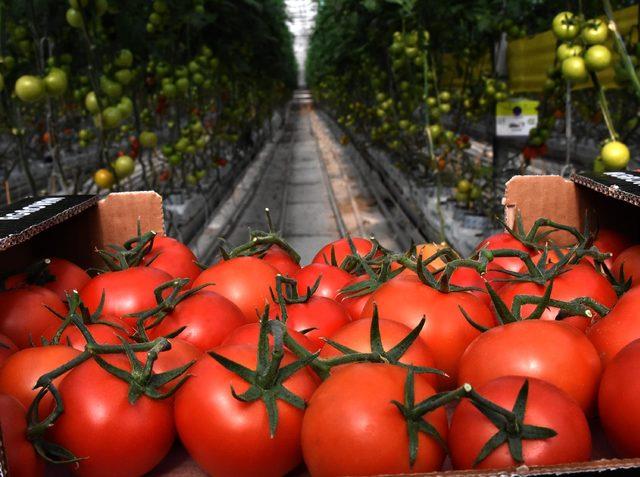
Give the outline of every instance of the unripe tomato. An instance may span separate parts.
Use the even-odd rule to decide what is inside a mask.
[[[86,95],[85,100],[85,106],[88,111],[92,114],[96,114],[99,113],[99,108],[97,98],[95,92],[91,91]]]
[[[126,85],[130,83],[133,77],[133,75],[130,69],[121,69],[117,71],[116,71],[114,75],[115,78],[117,82],[123,85]]]
[[[584,57],[587,68],[591,71],[601,71],[609,67],[611,63],[612,59],[612,55],[610,50],[606,46],[600,45],[594,45],[589,48],[586,53]]]
[[[133,59],[133,55],[131,51],[127,49],[121,49],[118,53],[114,61],[115,65],[121,68],[128,68],[132,65]]]
[[[0,93],[4,88],[4,78],[2,74],[0,72]]]
[[[578,56],[582,54],[583,48],[579,45],[571,45],[567,43],[563,43],[556,49],[556,56],[559,62],[563,62],[566,59],[574,56]]]
[[[68,84],[67,75],[62,69],[58,68],[52,68],[50,72],[45,76],[44,81],[45,87],[47,94],[54,96],[60,96],[64,94],[67,88]]]
[[[603,20],[599,19],[594,19],[587,22],[582,30],[581,36],[587,45],[592,45],[601,44],[605,42],[608,36],[608,28],[606,24]]]
[[[610,141],[601,149],[601,155],[604,165],[607,170],[621,170],[626,167],[630,159],[630,152],[627,146],[623,143],[619,141]]]
[[[103,111],[101,116],[99,116],[101,120],[100,122],[101,126],[105,129],[112,129],[118,126],[122,118],[120,110],[116,107],[109,106]]]
[[[158,139],[157,136],[154,132],[148,131],[143,131],[140,135],[140,144],[145,148],[156,148]]]
[[[130,156],[124,155],[117,158],[113,165],[116,175],[120,179],[125,178],[132,174],[135,168],[135,162]]]
[[[19,99],[25,102],[31,103],[41,100],[45,94],[45,84],[43,80],[37,76],[27,75],[23,75],[16,81],[15,88],[15,92]]]
[[[107,169],[103,168],[97,171],[94,175],[94,181],[99,188],[104,189],[108,189],[112,187],[115,182],[115,178],[112,172]]]
[[[573,13],[566,11],[560,13],[555,16],[552,22],[552,30],[555,36],[560,40],[570,40],[576,38],[579,32],[579,27]]]
[[[577,82],[583,82],[587,80],[588,76],[586,65],[584,59],[581,57],[578,56],[565,59],[562,63],[562,71],[563,77],[567,80]]]
[[[122,118],[127,118],[131,116],[133,112],[133,103],[131,99],[127,97],[123,96],[117,106]]]
[[[73,8],[69,8],[66,13],[66,19],[69,25],[74,28],[82,28],[83,24],[83,20],[81,12],[78,10]]]

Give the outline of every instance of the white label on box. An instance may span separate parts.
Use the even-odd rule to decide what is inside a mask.
[[[540,102],[528,100],[509,100],[496,103],[496,135],[500,137],[509,137],[528,136],[530,131],[538,125],[538,117],[537,108]]]

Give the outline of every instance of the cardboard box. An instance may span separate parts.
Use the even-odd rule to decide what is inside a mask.
[[[164,232],[162,198],[154,192],[112,193],[102,200],[89,196],[81,196],[65,206],[59,201],[30,208],[37,199],[26,199],[15,204],[10,211],[0,211],[0,272],[18,269],[30,263],[33,259],[51,254],[72,260],[85,267],[96,265],[95,249],[114,243],[121,243],[135,234],[139,219],[143,231],[154,230],[160,234]],[[609,178],[612,183],[583,176],[577,176],[569,180],[554,176],[522,176],[511,179],[507,184],[504,201],[507,223],[513,225],[518,209],[521,213],[526,229],[539,217],[546,217],[565,223],[582,227],[586,210],[593,210],[602,225],[620,230],[640,239],[640,196],[634,193],[635,189],[623,190],[617,181],[630,182],[631,178]],[[640,459],[614,459],[600,430],[596,427],[594,434],[594,460],[585,463],[495,471],[446,471],[420,475],[444,475],[449,477],[506,475],[619,475],[626,468],[625,475],[640,475],[640,463]],[[152,474],[153,476],[200,477],[205,475],[180,447],[176,446],[174,450]],[[0,477],[6,476],[6,470],[2,467],[0,458]],[[297,477],[307,475],[304,471],[293,473]],[[11,218],[6,215],[18,213]],[[15,233],[6,233],[13,228]]]

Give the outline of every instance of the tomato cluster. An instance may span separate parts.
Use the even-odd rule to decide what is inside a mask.
[[[526,231],[522,223],[483,240],[470,258],[462,258],[445,245],[423,244],[401,254],[386,249],[373,239],[347,237],[323,246],[310,264],[300,267],[298,254],[274,232],[253,231],[248,243],[223,251],[221,260],[203,271],[189,249],[178,241],[149,232],[100,253],[106,269],[92,276],[70,261],[51,257],[6,277],[0,297],[0,419],[11,475],[42,476],[47,465],[63,466],[68,472],[84,476],[140,476],[152,470],[168,456],[176,438],[201,468],[210,475],[284,475],[303,464],[313,476],[370,475],[440,471],[448,454],[454,469],[498,469],[588,461],[592,451],[592,429],[600,424],[619,457],[639,457],[640,328],[637,324],[639,248],[626,237],[609,230],[581,232],[541,218]],[[109,441],[95,436],[118,436]]]

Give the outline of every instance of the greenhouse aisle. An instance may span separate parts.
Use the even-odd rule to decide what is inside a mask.
[[[223,234],[215,226],[206,226],[202,236],[222,236],[230,247],[246,242],[250,229],[266,229],[265,207],[270,210],[273,223],[287,241],[300,253],[303,263],[308,263],[322,245],[346,234],[359,235],[374,235],[385,245],[391,247],[395,245],[392,235],[368,190],[364,186],[348,157],[340,152],[340,144],[313,109],[313,102],[308,92],[298,91],[291,103],[288,118],[283,128],[281,136],[261,172],[254,174],[253,182],[242,205],[238,204]],[[214,215],[210,224],[220,223],[220,219]]]

